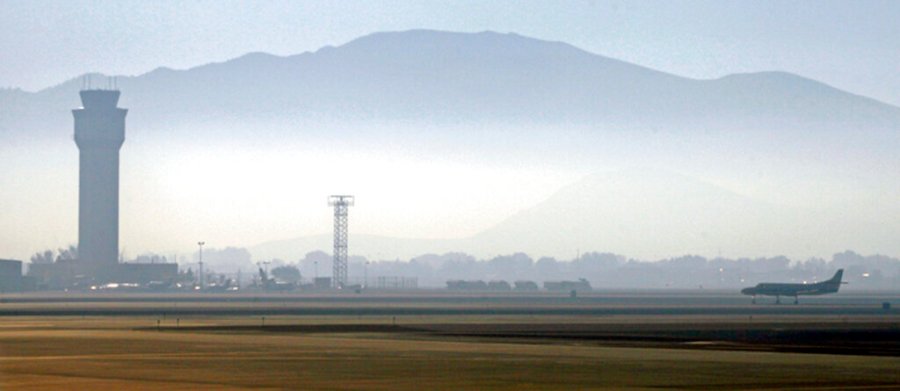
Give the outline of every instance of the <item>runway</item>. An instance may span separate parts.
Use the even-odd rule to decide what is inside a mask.
[[[727,291],[596,291],[580,294],[574,298],[562,293],[542,293],[532,294],[480,292],[451,292],[434,290],[387,292],[378,291],[346,292],[257,294],[251,293],[218,294],[190,293],[153,294],[149,293],[76,293],[71,294],[45,293],[0,295],[0,316],[82,316],[155,315],[160,314],[183,315],[200,314],[220,316],[231,315],[293,315],[302,316],[335,315],[384,316],[395,315],[471,315],[642,316],[724,315],[735,316],[791,315],[814,316],[900,316],[900,292],[852,292],[823,296],[801,296],[799,305],[783,299],[783,304],[774,304],[774,298],[757,298],[757,304],[752,304],[750,297]]]

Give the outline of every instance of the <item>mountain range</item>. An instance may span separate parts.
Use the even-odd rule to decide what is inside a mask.
[[[689,79],[586,52],[565,43],[544,41],[512,34],[486,32],[473,34],[415,30],[372,34],[340,46],[284,57],[255,52],[229,61],[180,70],[162,68],[134,77],[117,77],[116,84],[123,91],[122,106],[136,108],[129,118],[130,128],[146,131],[187,127],[203,122],[224,123],[235,121],[249,125],[268,122],[295,123],[311,120],[348,122],[413,121],[442,124],[510,122],[518,124],[559,124],[597,129],[622,128],[678,129],[682,131],[785,128],[792,127],[794,132],[835,130],[864,125],[868,132],[895,131],[900,124],[900,108],[836,89],[819,82],[784,72],[737,74],[711,80]],[[79,105],[76,92],[91,78],[94,87],[103,88],[109,83],[104,76],[88,74],[35,93],[12,90],[0,91],[0,134],[46,136],[68,131],[71,126],[68,110]],[[220,129],[211,136],[249,138],[274,130],[252,127]],[[166,133],[164,137],[179,138],[193,135]]]
[[[375,148],[393,156],[415,156],[409,161],[470,159],[479,164],[493,164],[493,156],[507,166],[529,168],[549,167],[579,174],[585,179],[561,189],[546,201],[491,218],[498,223],[483,232],[450,240],[393,240],[373,231],[371,250],[388,258],[441,249],[490,254],[528,250],[536,255],[573,254],[579,250],[611,251],[648,258],[723,251],[737,255],[826,254],[848,248],[899,255],[900,247],[888,239],[900,231],[900,209],[894,201],[899,194],[900,108],[785,72],[738,74],[707,80],[686,78],[584,51],[568,44],[494,32],[468,33],[416,30],[370,34],[342,45],[290,56],[251,53],[228,61],[182,70],[160,68],[139,76],[116,76],[115,85],[123,91],[120,106],[129,108],[127,154],[172,161],[165,151],[172,148],[187,156],[209,145],[266,146],[298,143],[349,156]],[[111,86],[105,75],[86,74],[41,91],[0,90],[0,152],[6,156],[2,172],[31,179],[23,194],[56,187],[39,173],[58,172],[52,154],[73,152],[71,109],[79,106],[77,90]],[[322,246],[323,236],[256,246],[254,255],[281,257]],[[167,174],[157,172],[133,183],[133,210],[165,210],[140,204],[161,198],[153,181]],[[25,215],[44,206],[7,200],[6,204]],[[131,220],[152,226],[151,216],[136,212]],[[130,161],[130,169],[151,171],[151,163]],[[327,195],[318,182],[308,186]],[[241,246],[266,241],[250,238]],[[30,152],[46,148],[47,156]]]

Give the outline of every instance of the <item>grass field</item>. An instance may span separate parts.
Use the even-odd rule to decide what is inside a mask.
[[[787,390],[900,389],[900,359],[893,349],[873,351],[871,346],[896,344],[897,317],[860,316],[770,315],[748,319],[744,316],[648,315],[644,316],[528,315],[415,315],[411,316],[337,315],[206,315],[201,312],[174,317],[125,315],[113,316],[0,316],[0,390],[97,389],[375,389],[379,390],[426,389],[783,389]],[[765,337],[807,332],[836,338],[835,345],[821,351],[841,354],[807,353],[815,341],[793,346],[791,342]],[[873,335],[894,340],[860,339],[859,335]],[[842,345],[851,345],[851,350],[833,350]]]

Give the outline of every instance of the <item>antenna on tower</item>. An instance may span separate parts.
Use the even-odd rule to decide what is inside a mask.
[[[348,211],[349,207],[354,205],[355,201],[355,197],[351,195],[331,195],[328,200],[329,206],[334,206],[334,241],[333,264],[333,275],[332,286],[335,288],[343,288],[347,283],[348,257]]]

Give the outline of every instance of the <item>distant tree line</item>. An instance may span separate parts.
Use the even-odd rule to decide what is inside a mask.
[[[846,289],[858,290],[873,289],[900,289],[900,259],[882,255],[860,255],[850,250],[833,255],[829,261],[818,257],[795,262],[785,256],[734,259],[721,257],[712,258],[690,255],[654,261],[642,261],[611,253],[589,252],[570,260],[561,260],[551,257],[533,258],[522,252],[480,260],[466,253],[427,254],[407,260],[372,260],[359,256],[349,257],[349,274],[351,283],[362,283],[364,275],[369,278],[369,286],[378,277],[416,278],[420,287],[447,287],[448,281],[482,281],[488,285],[493,281],[496,289],[503,289],[506,282],[514,289],[516,282],[532,281],[540,285],[549,281],[578,281],[584,278],[595,289],[734,289],[762,282],[815,282],[830,278],[837,269],[845,269],[845,280],[851,283]],[[254,261],[248,249],[229,247],[222,249],[204,249],[204,273],[216,273],[249,282],[258,269],[267,267],[274,279],[280,282],[308,282],[317,277],[331,277],[332,257],[324,251],[314,251],[293,262],[278,259]],[[70,246],[56,251],[48,250],[34,254],[31,258],[32,263],[49,263],[77,259],[77,246]],[[169,261],[164,257],[150,254],[139,257],[134,261],[152,263]],[[196,254],[191,262],[182,262],[181,268],[196,273],[198,259]]]
[[[51,264],[57,262],[75,261],[78,257],[78,250],[76,245],[69,245],[68,247],[59,249],[55,251],[51,249],[36,253],[30,257],[31,263],[38,264]]]
[[[833,254],[831,261],[817,258],[796,262],[782,256],[763,258],[746,258],[732,259],[720,257],[710,259],[691,255],[665,259],[653,262],[630,259],[620,255],[594,252],[586,253],[573,260],[560,260],[550,257],[543,257],[536,260],[523,253],[498,256],[483,261],[464,253],[433,254],[425,255],[406,261],[386,261],[370,262],[367,275],[389,275],[417,277],[421,286],[446,287],[448,281],[506,281],[510,283],[517,281],[534,281],[540,283],[551,281],[577,281],[583,278],[595,289],[626,289],[630,288],[653,289],[735,289],[765,281],[814,282],[830,278],[837,269],[845,268],[845,280],[852,282],[847,289],[898,289],[900,285],[900,259],[879,255],[864,256],[851,251]],[[350,275],[360,275],[364,258],[350,263]]]

